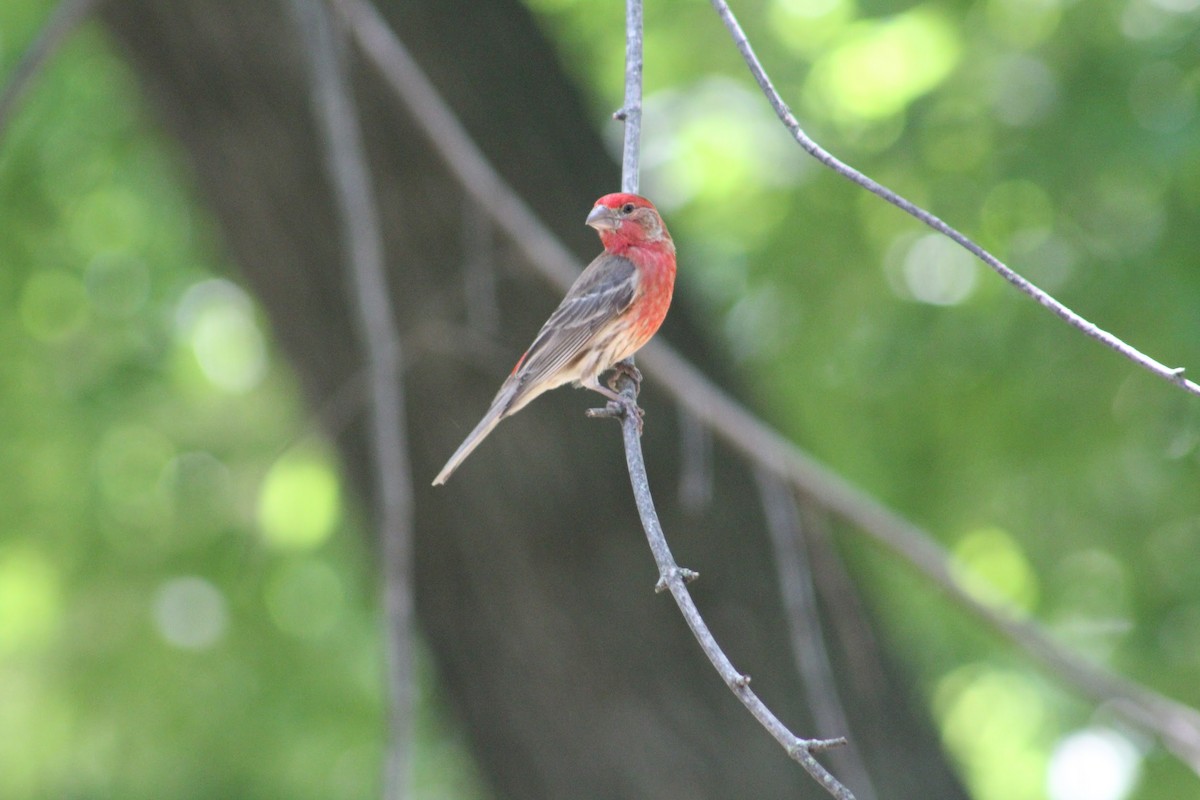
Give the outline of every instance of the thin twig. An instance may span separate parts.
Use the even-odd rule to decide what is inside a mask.
[[[87,17],[96,4],[96,0],[62,0],[55,8],[35,39],[27,48],[11,72],[0,96],[0,137],[2,137],[21,98],[45,65],[67,39]]]
[[[638,194],[640,182],[640,145],[642,106],[643,60],[644,41],[643,32],[643,11],[642,0],[626,0],[625,38],[626,46],[624,73],[625,80],[623,106],[612,116],[623,123],[623,137],[621,191],[627,193]],[[622,362],[630,371],[636,371],[635,357],[631,354]]]
[[[1159,377],[1195,395],[1200,396],[1200,386],[1184,377],[1184,367],[1169,368],[1079,315],[1012,269],[971,239],[936,216],[836,158],[808,136],[775,88],[755,54],[747,38],[725,0],[710,0],[719,15],[755,79],[779,118],[800,146],[822,164],[907,213],[932,229],[948,237],[972,254],[1015,287],[1073,327]]]
[[[399,339],[387,283],[382,234],[351,86],[339,47],[334,21],[322,0],[292,0],[291,6],[304,39],[311,66],[312,103],[335,201],[348,266],[355,316],[366,355],[372,402],[370,409],[371,442],[376,466],[376,486],[382,557],[389,736],[384,776],[384,798],[398,800],[406,795],[409,771],[413,691],[411,643],[412,619],[411,562],[412,522],[412,487],[404,423],[405,418]]]
[[[704,652],[727,686],[754,717],[817,782],[838,800],[853,800],[854,796],[817,761],[814,754],[847,744],[844,738],[823,740],[798,738],[780,721],[749,687],[750,677],[737,670],[716,642],[692,600],[686,584],[697,577],[696,573],[679,567],[672,556],[653,503],[640,443],[640,427],[636,404],[637,388],[634,380],[624,373],[618,381],[625,408],[618,408],[615,403],[606,408],[593,411],[591,416],[620,416],[627,466],[639,515],[660,574],[655,591],[668,590]]]
[[[1062,647],[1034,622],[1018,622],[962,591],[951,576],[948,556],[929,533],[900,516],[808,455],[736,402],[662,340],[652,341],[638,353],[649,379],[747,459],[775,473],[815,503],[846,520],[900,557],[958,605],[968,610],[1071,687],[1098,702],[1114,701],[1113,708],[1131,723],[1158,736],[1170,750],[1200,773],[1200,712],[1089,663]],[[492,214],[497,225],[524,254],[531,267],[562,292],[567,290],[579,270],[579,263],[490,164],[377,11],[362,0],[338,0],[359,47],[409,111],[415,123],[422,128],[451,175]]]
[[[817,761],[813,754],[846,743],[844,738],[824,741],[800,739],[788,730],[749,687],[749,677],[738,672],[715,640],[691,599],[685,584],[697,574],[679,568],[672,556],[653,503],[640,442],[642,425],[636,402],[638,386],[632,375],[638,374],[631,355],[624,363],[628,366],[619,384],[625,402],[622,427],[627,464],[639,514],[660,574],[656,590],[668,589],[701,647],[726,684],[755,718],[816,781],[838,800],[854,800],[854,796]],[[643,0],[626,0],[626,49],[624,106],[615,116],[624,123],[624,141],[622,165],[622,192],[638,193],[639,176],[643,65]]]
[[[845,735],[848,740],[846,747],[831,751],[828,759],[847,782],[854,786],[861,800],[873,800],[877,796],[868,771],[850,733],[850,724],[841,701],[838,685],[825,643],[818,606],[812,567],[806,551],[806,536],[792,488],[773,474],[758,468],[756,475],[789,628],[794,660],[804,688],[808,706],[812,711],[817,731],[820,736]]]
[[[624,123],[624,136],[622,166],[622,192],[637,194],[639,190],[640,170],[640,143],[642,108],[643,62],[643,13],[641,0],[626,0],[626,44],[624,104],[622,108],[613,116]]]

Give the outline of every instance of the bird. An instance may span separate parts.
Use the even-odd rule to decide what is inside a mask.
[[[501,386],[484,415],[432,482],[441,486],[503,419],[518,412],[542,393],[568,383],[595,391],[618,403],[623,401],[614,390],[601,384],[599,376],[639,350],[654,336],[665,318],[672,298],[676,271],[676,252],[674,243],[656,207],[642,196],[623,192],[604,195],[596,201],[584,223],[597,231],[604,250],[582,271]]]

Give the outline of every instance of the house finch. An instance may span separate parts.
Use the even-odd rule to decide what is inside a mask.
[[[605,250],[582,272],[500,388],[486,414],[453,455],[432,483],[441,485],[502,419],[515,413],[539,395],[569,382],[597,391],[612,400],[620,401],[618,393],[599,383],[599,376],[618,362],[632,355],[652,337],[665,318],[672,296],[676,267],[675,246],[658,212],[648,200],[634,194],[616,193],[599,198],[585,222],[597,230]]]

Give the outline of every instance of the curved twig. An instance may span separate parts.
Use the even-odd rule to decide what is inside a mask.
[[[636,401],[639,385],[631,376],[639,374],[630,355],[617,383],[624,403],[623,409],[613,404],[609,410],[621,414],[624,446],[629,473],[640,518],[660,574],[655,591],[669,590],[700,646],[727,685],[755,718],[816,781],[838,800],[854,800],[854,796],[815,758],[814,753],[845,744],[846,739],[816,740],[801,739],[789,731],[749,687],[750,677],[738,672],[715,640],[691,598],[685,584],[699,576],[695,573],[677,566],[671,554],[652,499],[640,443],[642,424]],[[626,48],[624,105],[614,116],[625,124],[622,166],[622,192],[638,193],[639,177],[643,58],[643,17],[642,0],[626,0]],[[602,416],[604,411],[594,410],[592,416]]]
[[[590,416],[615,416],[621,418],[624,448],[633,491],[639,515],[660,574],[655,591],[669,591],[702,649],[727,686],[754,717],[817,782],[838,800],[853,800],[854,795],[827,771],[814,754],[846,744],[845,738],[824,740],[799,738],[780,721],[749,687],[750,677],[737,670],[715,640],[691,598],[686,584],[699,576],[695,572],[679,567],[672,556],[652,499],[640,443],[640,427],[636,404],[637,388],[635,380],[623,374],[618,383],[625,406],[610,403],[607,408],[592,410]]]
[[[778,117],[800,146],[817,160],[838,174],[867,190],[957,243],[1022,292],[1078,330],[1108,347],[1139,366],[1194,395],[1200,396],[1200,386],[1184,377],[1185,368],[1166,366],[1081,316],[1005,264],[977,243],[933,214],[843,162],[824,149],[806,134],[772,83],[754,52],[747,38],[725,0],[710,0],[758,84]]]

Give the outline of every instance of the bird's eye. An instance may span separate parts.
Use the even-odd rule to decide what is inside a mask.
[[[621,209],[622,214],[626,215],[631,214],[635,210],[635,206],[631,203],[626,203]]]

